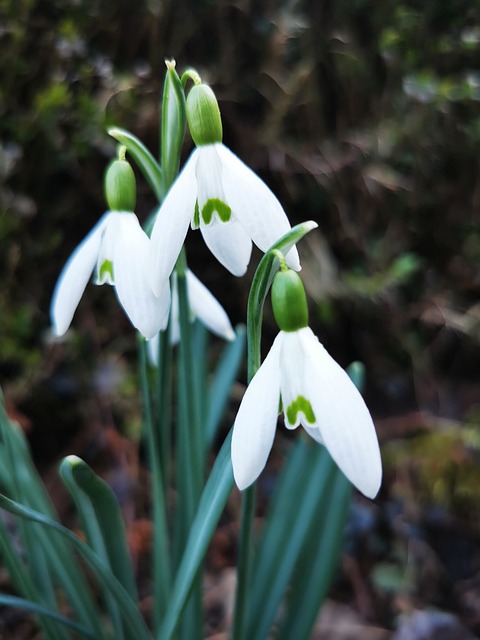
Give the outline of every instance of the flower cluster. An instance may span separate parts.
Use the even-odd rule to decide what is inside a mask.
[[[191,135],[196,147],[156,212],[150,238],[142,228],[135,213],[135,177],[122,149],[106,171],[105,190],[109,209],[69,258],[55,288],[51,308],[52,325],[56,335],[63,335],[69,327],[84,290],[94,271],[96,284],[113,284],[119,301],[133,325],[150,343],[150,352],[155,360],[157,336],[171,321],[171,343],[179,341],[176,265],[189,228],[199,229],[207,245],[218,261],[235,276],[244,276],[250,259],[253,243],[265,253],[292,228],[279,201],[263,181],[222,143],[222,125],[216,97],[208,86],[199,82],[190,90],[184,107]],[[360,394],[346,373],[331,357],[309,328],[305,292],[297,271],[301,270],[297,251],[294,246],[284,255],[277,253],[281,269],[272,284],[272,307],[280,331],[267,356],[246,390],[234,426],[232,442],[232,461],[235,480],[241,490],[256,480],[265,465],[274,440],[279,408],[283,409],[285,426],[292,430],[301,425],[314,440],[326,447],[344,474],[367,496],[374,497],[379,489],[381,478],[381,461],[375,429],[369,412]],[[216,334],[228,340],[236,336],[224,309],[188,268],[182,275],[186,281],[191,317],[197,317]]]

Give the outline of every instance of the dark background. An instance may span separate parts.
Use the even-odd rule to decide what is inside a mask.
[[[132,130],[155,154],[158,147],[159,103],[167,58],[176,58],[179,73],[191,66],[214,88],[223,114],[224,142],[263,178],[280,199],[293,225],[311,218],[320,226],[299,245],[310,305],[311,326],[340,364],[363,360],[367,373],[365,394],[377,425],[385,467],[384,486],[375,504],[355,498],[342,571],[331,595],[364,623],[389,633],[406,612],[435,608],[453,613],[465,632],[480,633],[480,302],[480,192],[478,159],[480,144],[480,3],[475,0],[418,1],[328,0],[147,1],[115,0],[0,0],[0,379],[9,412],[27,431],[35,460],[55,493],[57,461],[68,452],[84,456],[121,488],[122,471],[139,439],[140,409],[138,404],[135,335],[109,288],[88,286],[66,339],[55,344],[50,337],[48,312],[52,288],[67,256],[104,212],[103,171],[116,150],[104,127],[113,124]],[[260,255],[256,251],[248,275],[234,280],[208,253],[198,232],[188,234],[189,264],[226,307],[233,324],[244,323],[249,284]],[[156,200],[139,174],[137,214],[145,221]],[[267,308],[265,322],[265,348],[277,331]],[[147,507],[132,519],[148,528]],[[184,160],[193,147],[187,137]]]

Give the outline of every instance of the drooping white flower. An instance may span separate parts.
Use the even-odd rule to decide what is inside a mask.
[[[272,305],[276,321],[281,329],[264,361],[252,379],[244,395],[234,424],[231,450],[234,475],[238,487],[243,490],[255,481],[265,466],[272,446],[276,429],[279,406],[283,408],[285,427],[293,430],[301,424],[307,433],[318,442],[324,445],[347,478],[366,496],[373,498],[378,492],[382,474],[380,451],[373,421],[361,395],[347,374],[328,353],[308,326],[308,312],[303,284],[297,274],[283,266],[281,272],[276,275],[272,288]]]
[[[372,419],[361,395],[347,374],[328,353],[310,329],[306,327],[293,332],[280,331],[269,353],[248,387],[235,420],[232,442],[232,459],[235,481],[240,489],[244,489],[254,482],[264,468],[274,440],[280,399],[283,406],[285,426],[291,430],[301,424],[310,436],[325,446],[338,466],[351,482],[365,495],[372,498],[378,493],[382,474],[379,447]]]
[[[187,102],[187,116],[192,136],[197,146],[169,191],[157,214],[152,233],[151,258],[151,281],[154,292],[158,293],[171,274],[190,225],[194,230],[199,228],[207,245],[219,262],[234,275],[239,276],[245,274],[250,258],[253,241],[262,251],[266,251],[291,228],[287,217],[277,198],[262,180],[222,143],[222,128],[219,110],[214,94],[208,86],[201,84],[191,89]],[[301,269],[295,246],[287,256],[288,265],[295,270]]]
[[[193,323],[197,318],[206,328],[219,337],[229,341],[234,340],[236,336],[227,314],[223,307],[208,289],[191,271],[187,269],[186,276],[187,292],[190,311],[190,319]],[[172,279],[172,288],[170,341],[173,345],[178,343],[180,339],[179,306],[178,297],[177,276],[174,272]],[[150,360],[155,366],[158,362],[158,335],[147,343]]]
[[[110,211],[105,214],[75,250],[68,260],[56,284],[51,305],[51,317],[54,333],[59,336],[63,335],[69,327],[76,309],[87,284],[95,270],[95,284],[110,284],[114,286],[119,301],[133,325],[148,339],[156,335],[158,331],[165,328],[168,321],[170,302],[170,293],[169,282],[165,283],[158,296],[154,295],[149,284],[148,271],[149,238],[143,230],[135,214],[127,211]]]

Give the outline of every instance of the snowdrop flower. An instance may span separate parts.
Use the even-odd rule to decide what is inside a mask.
[[[148,339],[156,335],[158,331],[165,328],[168,321],[170,302],[170,291],[168,281],[156,297],[149,286],[147,258],[150,240],[143,230],[133,210],[135,199],[135,179],[131,167],[124,159],[113,161],[108,170],[105,182],[107,199],[110,209],[100,220],[75,250],[66,263],[55,287],[50,310],[54,334],[62,336],[69,327],[82,295],[94,269],[96,274],[95,284],[109,284],[114,286],[119,301],[133,325]]]
[[[213,333],[219,337],[229,341],[234,340],[236,336],[227,314],[221,305],[208,289],[191,271],[187,269],[186,276],[187,289],[190,311],[190,319],[192,323],[197,319]],[[172,344],[177,344],[180,340],[179,307],[177,285],[177,276],[174,272],[172,279],[171,326],[170,340]],[[158,344],[159,334],[147,343],[150,361],[156,366],[158,362]]]
[[[235,421],[232,442],[232,461],[235,480],[239,489],[244,489],[256,480],[264,468],[274,440],[279,406],[283,407],[285,426],[293,430],[301,424],[307,433],[315,440],[326,447],[337,465],[351,482],[368,497],[373,498],[378,493],[382,474],[380,453],[375,430],[370,414],[359,392],[347,374],[328,353],[307,325],[308,319],[305,294],[301,280],[293,271],[283,270],[276,275],[272,288],[272,302],[275,318],[281,330],[275,340],[270,351],[248,387],[242,401]]]
[[[168,193],[158,212],[151,236],[151,282],[154,292],[158,294],[171,273],[185,239],[189,225],[200,230],[207,245],[219,262],[234,275],[241,276],[246,272],[252,249],[252,240],[261,250],[266,251],[283,235],[290,230],[290,224],[280,203],[264,182],[222,143],[222,124],[217,101],[211,89],[206,84],[198,84],[190,90],[186,105],[189,128],[196,147]],[[292,248],[287,257],[287,262],[292,269],[299,270],[300,265],[296,248]]]

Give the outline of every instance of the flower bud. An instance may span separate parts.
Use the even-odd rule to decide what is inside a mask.
[[[188,95],[186,103],[186,108],[187,118],[191,135],[196,145],[199,146],[217,143],[222,141],[222,134],[223,136],[221,117],[217,101],[212,89],[207,85],[203,84],[199,84],[192,87]]]
[[[297,273],[290,269],[278,271],[273,281],[271,295],[273,311],[276,322],[281,330],[289,332],[296,331],[308,325],[308,310],[306,296],[302,281]]]
[[[106,171],[104,187],[109,210],[114,211],[121,211],[134,212],[136,201],[136,182],[133,170],[129,163],[123,159],[111,161]]]

